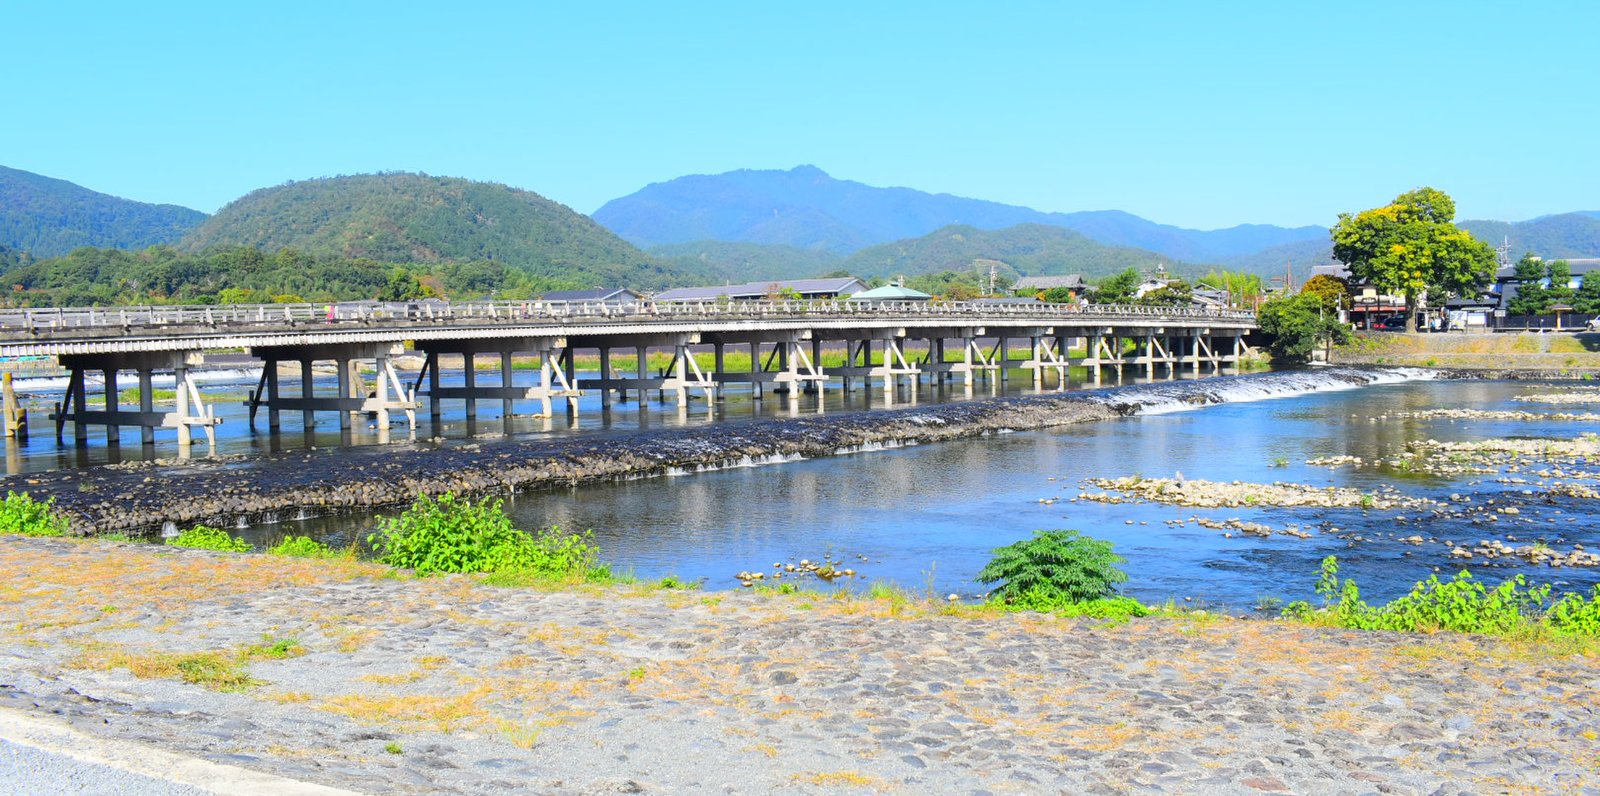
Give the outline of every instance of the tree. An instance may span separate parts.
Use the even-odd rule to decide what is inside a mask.
[[[1257,321],[1261,329],[1269,338],[1268,349],[1276,359],[1304,361],[1317,346],[1326,342],[1341,343],[1348,341],[1350,334],[1348,327],[1339,321],[1337,314],[1324,305],[1319,295],[1304,292],[1297,295],[1272,299],[1262,304],[1257,313]]]
[[[1543,261],[1530,252],[1525,254],[1514,267],[1514,277],[1518,283],[1516,295],[1512,298],[1507,307],[1508,313],[1512,315],[1538,315],[1546,313],[1551,303],[1548,291],[1542,283],[1547,273],[1547,268]]]
[[[377,299],[381,301],[404,301],[423,297],[423,290],[420,281],[413,275],[403,269],[397,268],[391,271],[387,282],[377,295]]]
[[[1317,296],[1322,305],[1330,311],[1349,310],[1352,302],[1350,289],[1347,281],[1341,278],[1325,274],[1320,274],[1307,281],[1301,290],[1301,294],[1309,294]]]
[[[1260,275],[1249,273],[1212,270],[1198,280],[1199,284],[1222,290],[1228,294],[1230,306],[1253,306],[1263,292],[1263,283]]]
[[[1173,280],[1164,286],[1150,291],[1143,296],[1137,299],[1137,304],[1148,306],[1162,306],[1175,307],[1188,306],[1193,303],[1193,291],[1191,286],[1181,280]]]
[[[1547,265],[1546,274],[1549,283],[1546,292],[1551,306],[1560,305],[1570,306],[1574,296],[1574,290],[1570,287],[1571,275],[1570,264],[1565,260],[1556,260]]]
[[[1592,271],[1584,275],[1580,286],[1573,296],[1572,303],[1575,312],[1589,314],[1600,313],[1600,271]]]
[[[1418,298],[1431,292],[1446,295],[1478,290],[1493,276],[1495,251],[1452,223],[1455,211],[1454,201],[1441,191],[1424,187],[1400,195],[1391,204],[1354,214],[1343,214],[1331,232],[1334,257],[1347,266],[1355,278],[1370,282],[1386,293],[1405,295],[1409,329],[1414,330]]]
[[[1105,278],[1100,283],[1097,290],[1092,296],[1092,302],[1099,304],[1129,304],[1134,300],[1134,294],[1141,281],[1140,273],[1134,268],[1130,267],[1122,272]]]

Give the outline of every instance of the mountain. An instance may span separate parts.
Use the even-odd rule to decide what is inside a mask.
[[[682,280],[683,273],[645,254],[586,217],[537,194],[499,184],[408,173],[383,173],[304,180],[258,190],[228,204],[182,239],[180,247],[193,253],[221,245],[256,247],[267,253],[291,248],[319,258],[367,259],[401,263],[496,261],[528,275],[546,287],[612,285],[651,288]]]
[[[1114,274],[1132,266],[1145,271],[1161,264],[1173,273],[1196,276],[1207,269],[1170,259],[1154,252],[1134,248],[1105,246],[1071,230],[1040,224],[1023,224],[999,230],[985,230],[969,225],[950,225],[920,237],[869,247],[852,254],[841,267],[863,277],[913,276],[949,271],[964,273],[979,271],[987,272],[992,261],[1000,264],[1000,272],[1007,276],[1062,275],[1075,272],[1092,278]]]
[[[184,207],[143,203],[99,193],[67,181],[0,166],[0,244],[25,251],[37,257],[58,256],[81,246],[139,248],[175,241],[206,218],[204,213]]]
[[[1318,227],[1285,228],[1262,225],[1244,225],[1220,230],[1200,231],[1159,224],[1119,211],[1047,213],[1023,207],[901,188],[880,188],[833,178],[815,166],[802,166],[789,170],[740,170],[717,175],[693,175],[647,186],[634,194],[610,201],[593,214],[597,221],[638,245],[649,246],[709,239],[783,245],[849,254],[874,244],[919,237],[951,224],[963,224],[980,229],[1000,229],[1023,224],[1041,224],[1075,230],[1103,244],[1144,248],[1174,259],[1208,262],[1295,241],[1326,237],[1326,230]]]
[[[826,250],[794,248],[790,246],[705,240],[675,244],[666,244],[650,248],[647,253],[677,267],[697,280],[712,283],[720,282],[739,283],[754,281],[800,279],[819,276],[839,269],[844,258]]]
[[[1526,252],[1531,252],[1547,259],[1600,257],[1600,215],[1587,212],[1575,212],[1538,218],[1527,221],[1512,223],[1483,220],[1462,221],[1458,224],[1474,236],[1496,248],[1509,241],[1513,262]]]
[[[1600,257],[1600,214],[1592,212],[1575,212],[1542,217],[1522,222],[1507,222],[1488,220],[1464,220],[1457,224],[1478,239],[1496,248],[1509,241],[1511,260],[1515,260],[1528,251],[1547,259]],[[1330,241],[1325,238],[1279,246],[1248,255],[1223,259],[1221,263],[1231,269],[1275,275],[1282,273],[1286,263],[1293,263],[1297,283],[1308,276],[1310,266],[1333,262]]]

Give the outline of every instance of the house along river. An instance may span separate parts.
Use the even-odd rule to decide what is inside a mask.
[[[1600,467],[1586,454],[1584,435],[1600,429],[1600,392],[1573,382],[1446,380],[1424,371],[1312,371],[1127,387],[1084,394],[1092,400],[1139,406],[1132,416],[1053,428],[784,461],[748,461],[736,466],[517,493],[505,505],[521,528],[591,529],[607,563],[648,580],[670,575],[713,589],[739,588],[738,572],[763,572],[762,583],[861,589],[880,579],[919,592],[979,598],[983,588],[973,578],[995,548],[1028,537],[1034,530],[1068,528],[1113,542],[1130,577],[1123,592],[1147,601],[1170,599],[1242,612],[1310,596],[1321,558],[1335,554],[1369,600],[1388,600],[1435,572],[1446,578],[1465,568],[1491,583],[1520,573],[1563,590],[1587,589],[1600,580],[1600,568],[1584,565],[1585,551],[1600,552]],[[370,513],[252,524],[235,530],[258,545],[304,532],[338,544],[364,538],[376,520]],[[1184,493],[1205,494],[1198,482],[1240,482],[1233,505],[1207,508],[1145,501],[1092,479],[1182,481]],[[1348,505],[1279,506],[1257,485],[1274,483],[1343,488]],[[828,584],[787,571],[804,560],[855,571]],[[1407,445],[1421,440],[1522,446],[1522,454]],[[1527,440],[1578,441],[1573,451]]]

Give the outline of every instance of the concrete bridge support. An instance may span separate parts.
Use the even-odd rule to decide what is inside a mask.
[[[801,392],[820,389],[829,378],[819,366],[820,345],[809,330],[787,331],[714,332],[703,335],[701,341],[713,344],[714,366],[709,378],[720,387],[725,384],[750,383],[755,397],[760,397],[765,385],[776,385],[773,391],[786,393],[792,408],[797,407]],[[724,348],[729,345],[750,345],[752,365],[749,372],[727,371],[724,361]],[[763,343],[770,343],[772,347],[764,362],[761,355]]]
[[[77,446],[87,446],[90,425],[105,426],[108,445],[119,445],[121,426],[134,426],[140,429],[141,445],[154,445],[154,431],[159,428],[174,428],[177,432],[181,455],[186,455],[192,442],[192,430],[197,427],[205,432],[210,447],[215,448],[215,426],[222,422],[203,401],[190,375],[190,358],[199,352],[133,352],[110,354],[61,355],[60,364],[69,370],[69,381],[64,401],[50,418],[55,421],[57,441],[62,442],[66,421],[72,421],[74,442]],[[170,371],[175,375],[175,409],[171,412],[159,412],[154,409],[153,376],[156,371]],[[118,374],[124,370],[135,371],[139,387],[139,407],[127,412],[121,407]],[[104,408],[92,410],[88,405],[87,373],[97,371],[103,374]]]
[[[503,424],[509,427],[515,412],[515,402],[524,400],[539,401],[541,409],[539,416],[549,418],[553,415],[553,401],[566,400],[568,414],[576,414],[582,392],[575,388],[571,376],[571,351],[562,337],[530,338],[474,339],[428,341],[417,346],[426,353],[423,369],[418,375],[416,385],[427,376],[431,420],[436,430],[442,415],[442,400],[464,400],[467,422],[476,422],[478,400],[497,400],[501,402]],[[524,352],[534,352],[540,360],[539,384],[529,387],[515,386],[514,355]],[[441,355],[462,355],[464,368],[462,387],[445,387],[440,384],[438,361]],[[479,354],[495,355],[498,359],[500,375],[498,384],[493,386],[478,385],[476,361]]]
[[[541,371],[576,388],[601,390],[636,391],[642,403],[646,389],[674,393],[680,409],[686,409],[691,390],[702,390],[708,405],[716,399],[717,384],[700,369],[689,348],[701,342],[701,334],[696,332],[641,335],[631,335],[625,338],[598,337],[571,338],[559,363],[543,367]],[[637,357],[636,374],[631,378],[623,378],[610,371],[609,354],[605,359],[605,366],[597,378],[577,380],[573,365],[573,352],[578,349],[633,346]],[[665,373],[655,377],[651,374],[648,362],[649,348],[664,347],[673,350],[673,357]]]
[[[404,387],[391,361],[392,345],[368,343],[327,343],[308,345],[251,348],[251,354],[264,362],[261,382],[246,402],[252,429],[260,406],[267,409],[269,431],[275,433],[281,428],[281,411],[301,411],[305,430],[315,429],[317,412],[336,412],[341,430],[350,430],[354,413],[375,414],[380,436],[387,436],[392,412],[404,412],[411,432],[416,429],[415,394]],[[339,394],[331,396],[316,396],[314,362],[335,361]],[[298,362],[300,371],[300,389],[298,397],[283,396],[280,387],[279,364],[287,361]],[[359,371],[359,360],[374,360],[375,379],[369,398],[366,381]]]
[[[835,331],[821,331],[817,334],[825,339],[844,340],[846,347],[846,360],[844,366],[830,369],[829,374],[844,377],[844,388],[848,392],[852,385],[852,377],[863,377],[870,390],[870,381],[875,378],[881,379],[883,391],[888,402],[892,403],[902,377],[908,377],[913,390],[922,371],[905,357],[905,342],[909,332],[904,328],[886,328],[877,330]],[[880,347],[881,357],[874,361],[874,346]]]

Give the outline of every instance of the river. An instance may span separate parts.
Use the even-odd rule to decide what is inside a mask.
[[[1553,389],[1532,382],[1432,380],[1417,372],[1393,372],[1380,384],[1358,388],[1315,371],[1128,388],[1096,394],[1096,400],[1142,403],[1138,416],[1056,428],[807,459],[519,493],[506,506],[521,527],[591,529],[607,563],[645,579],[673,575],[711,589],[739,588],[735,573],[832,558],[859,575],[834,581],[832,588],[859,588],[880,579],[912,590],[974,598],[983,591],[973,578],[994,549],[1044,529],[1069,528],[1113,542],[1130,577],[1123,591],[1148,602],[1169,599],[1236,610],[1310,597],[1320,558],[1336,554],[1369,599],[1388,599],[1433,573],[1449,576],[1465,566],[1492,583],[1520,572],[1563,589],[1586,588],[1600,580],[1597,569],[1551,568],[1510,559],[1459,561],[1450,550],[1493,539],[1512,545],[1540,542],[1560,551],[1600,545],[1595,500],[1545,495],[1536,476],[1521,474],[1526,483],[1502,483],[1495,474],[1419,475],[1379,461],[1399,456],[1410,439],[1465,441],[1512,437],[1570,439],[1600,424],[1555,419],[1471,420],[1401,418],[1398,413],[1444,408],[1549,413],[1584,409],[1514,401],[1514,397]],[[1435,517],[1404,510],[1273,508],[1198,509],[1139,503],[1108,504],[1077,500],[1087,478],[1137,475],[1218,481],[1287,482],[1373,491],[1389,485],[1410,496],[1518,506],[1520,513],[1489,524],[1466,516]],[[287,533],[310,533],[338,543],[363,537],[375,522],[371,515],[346,515],[244,528],[246,537],[264,545]],[[1192,518],[1253,522],[1307,534],[1261,537],[1198,526]],[[1307,459],[1357,455],[1360,466],[1313,466]],[[1582,461],[1567,467],[1585,479],[1600,479],[1593,465]]]

